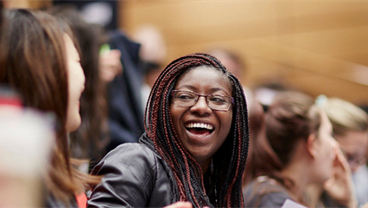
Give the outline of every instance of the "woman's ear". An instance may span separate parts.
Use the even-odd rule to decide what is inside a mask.
[[[307,143],[307,151],[312,158],[314,158],[317,154],[318,149],[316,148],[318,147],[316,135],[315,134],[311,134],[308,136]]]

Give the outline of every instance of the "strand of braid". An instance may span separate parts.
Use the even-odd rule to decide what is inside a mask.
[[[157,79],[153,87],[149,97],[145,113],[145,128],[148,136],[152,141],[157,151],[163,158],[171,168],[178,187],[180,201],[189,201],[196,207],[210,206],[211,207],[243,207],[243,201],[241,189],[243,172],[248,151],[249,132],[248,128],[247,111],[246,103],[243,90],[240,83],[236,77],[227,72],[224,66],[215,58],[207,54],[198,53],[185,56],[175,60],[166,67]],[[176,133],[170,114],[170,94],[180,76],[188,69],[203,65],[211,66],[223,72],[229,79],[232,85],[234,101],[233,112],[233,119],[230,133],[222,146],[213,157],[214,168],[214,172],[211,177],[215,184],[210,185],[215,188],[216,195],[212,192],[207,195],[204,185],[203,175],[200,166],[182,145]]]

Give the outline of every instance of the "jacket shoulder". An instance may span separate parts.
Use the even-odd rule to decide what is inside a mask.
[[[127,143],[119,146],[107,154],[93,170],[92,174],[103,176],[101,183],[94,187],[92,194],[88,203],[90,207],[107,207],[111,206],[134,207],[144,207],[150,202],[153,192],[158,184],[158,178],[160,178],[162,174],[159,159],[153,151],[143,144],[135,143]]]
[[[114,149],[107,153],[105,157],[100,161],[103,162],[114,162],[114,163],[118,162],[122,162],[126,160],[126,158],[137,157],[141,158],[145,158],[151,162],[154,162],[158,156],[149,148],[144,144],[138,143],[125,143],[118,146]]]

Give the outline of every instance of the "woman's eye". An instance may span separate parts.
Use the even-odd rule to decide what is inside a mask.
[[[215,96],[211,98],[210,101],[218,103],[223,103],[227,101],[223,98],[219,96]]]
[[[177,98],[185,100],[186,99],[194,99],[192,98],[194,97],[189,94],[181,94],[177,96]]]

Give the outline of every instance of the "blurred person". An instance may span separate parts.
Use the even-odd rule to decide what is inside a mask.
[[[78,44],[81,57],[81,63],[86,79],[84,92],[82,94],[80,101],[80,113],[82,121],[81,126],[74,132],[70,134],[71,144],[71,149],[73,157],[90,160],[90,170],[105,155],[106,147],[109,139],[108,135],[107,114],[107,106],[105,82],[102,77],[100,65],[100,49],[101,47],[107,39],[105,41],[105,34],[102,27],[98,25],[87,23],[77,9],[71,5],[61,5],[52,7],[48,11],[49,13],[67,22],[72,30]],[[120,55],[114,58],[120,63]],[[104,58],[109,58],[107,54],[103,53]],[[112,80],[106,80],[107,83]],[[84,171],[89,172],[89,170]]]
[[[214,56],[221,61],[221,62],[226,68],[226,69],[240,80],[242,80],[243,76],[246,72],[246,67],[243,60],[242,59],[238,54],[230,50],[225,49],[221,48],[214,48],[210,50],[209,49],[209,54],[213,55]]]
[[[3,19],[4,19],[3,16],[3,12],[4,8],[3,10],[4,7],[3,2],[0,0],[0,31],[2,31]]]
[[[121,55],[120,60],[124,71],[116,76],[107,86],[108,108],[109,111],[108,116],[108,122],[110,133],[110,141],[107,147],[107,152],[113,149],[123,143],[137,143],[139,138],[144,132],[143,118],[144,110],[143,112],[141,91],[144,74],[143,68],[141,66],[141,60],[139,54],[140,46],[141,45],[129,39],[122,31],[110,31],[109,33],[108,46],[110,50],[119,50]]]
[[[93,173],[99,175],[103,175],[102,183],[94,187],[91,197],[88,202],[88,207],[115,207],[119,206],[138,207],[163,207],[179,201],[187,201],[194,207],[244,207],[241,189],[242,178],[247,155],[248,143],[248,126],[245,96],[240,83],[216,58],[207,54],[197,53],[181,57],[170,63],[162,72],[153,87],[146,107],[145,126],[146,132],[140,139],[140,143],[121,145],[106,155],[104,159],[94,168]]]
[[[156,80],[163,68],[163,64],[166,58],[167,50],[165,41],[160,31],[155,26],[151,25],[142,25],[137,28],[132,36],[133,40],[141,44],[141,47],[139,53],[142,62],[144,73],[144,77],[142,85],[142,106],[144,111],[144,109],[150,93],[150,91]]]
[[[122,32],[118,31],[108,32],[106,40],[102,40],[103,43],[99,49],[99,58],[96,57],[96,41],[89,43],[91,37],[101,32],[97,30],[99,26],[88,23],[89,27],[95,28],[86,38],[79,34],[85,34],[85,30],[89,30],[78,23],[84,23],[79,20],[81,14],[76,14],[76,11],[72,11],[70,15],[76,17],[75,21],[67,15],[59,14],[68,20],[72,19],[71,23],[76,31],[83,52],[82,57],[82,64],[87,65],[85,70],[87,79],[86,84],[86,91],[82,98],[83,105],[81,109],[82,116],[89,120],[83,123],[80,131],[74,135],[86,139],[93,132],[87,133],[88,124],[96,124],[102,120],[92,118],[104,117],[104,102],[106,97],[107,103],[107,115],[108,127],[101,126],[94,128],[95,133],[100,130],[100,135],[93,134],[94,146],[98,145],[97,149],[91,147],[89,152],[97,156],[94,161],[98,161],[100,157],[121,143],[130,142],[137,142],[135,136],[143,134],[143,112],[140,101],[140,84],[143,75],[139,67],[140,60],[138,56],[139,48],[139,44],[130,41]],[[102,110],[94,115],[96,108],[102,108]],[[91,50],[83,50],[83,45]],[[97,99],[97,104],[89,101]],[[97,73],[95,69],[98,65],[99,73]],[[105,95],[100,97],[101,92]],[[108,133],[108,140],[105,134]],[[56,8],[66,8],[62,6]],[[97,81],[97,76],[101,79]],[[78,135],[81,133],[85,135]],[[125,69],[124,73],[121,72]]]
[[[73,167],[69,152],[69,146],[68,133],[76,130],[81,125],[81,118],[79,112],[80,97],[84,89],[85,79],[80,63],[80,58],[72,39],[72,34],[67,25],[44,12],[21,9],[5,10],[5,23],[0,38],[0,82],[16,90],[22,96],[24,106],[31,107],[40,111],[53,113],[56,119],[56,139],[55,144],[52,148],[51,160],[43,179],[46,187],[45,202],[44,207],[78,207],[76,195],[83,194],[87,184],[95,184],[99,182],[99,178],[95,176],[89,176],[78,171]]]
[[[100,50],[99,63],[100,61],[99,67],[100,71],[99,72],[100,78],[103,82],[106,86],[107,85],[117,76],[118,76],[123,73],[123,68],[122,64],[120,60],[121,59],[121,55],[120,51],[116,49],[112,50],[111,50],[109,44],[105,43],[101,46]]]
[[[319,105],[327,114],[333,126],[333,131],[334,137],[339,143],[342,150],[348,161],[350,166],[353,173],[357,171],[362,165],[365,165],[365,157],[366,149],[368,142],[368,117],[364,110],[353,104],[344,100],[337,98],[328,98],[322,95],[317,98]]]
[[[309,184],[330,182],[328,188],[333,192],[336,184],[338,186],[338,179],[346,179],[344,178],[333,178],[335,168],[339,168],[339,171],[349,171],[347,163],[338,147],[337,143],[332,136],[332,126],[328,119],[326,114],[316,106],[310,97],[300,92],[285,92],[277,95],[269,107],[268,111],[265,115],[263,129],[251,147],[253,148],[251,159],[259,161],[251,166],[247,167],[251,172],[253,180],[243,188],[244,199],[246,207],[282,207],[284,203],[289,200],[308,207],[308,202],[304,195],[306,188]],[[349,207],[356,205],[354,199],[350,198],[350,201],[344,201],[345,205]]]
[[[264,83],[259,84],[253,88],[253,91],[254,99],[258,101],[262,106],[265,112],[266,110],[267,112],[268,107],[272,102],[273,100],[279,93],[287,91],[294,91],[294,89],[290,88],[291,87],[285,85],[282,81],[278,80],[273,80],[275,81],[268,81]]]
[[[366,160],[365,156],[368,145],[368,117],[365,111],[350,102],[337,98],[329,98],[321,94],[317,99],[317,104],[325,111],[333,126],[333,136],[339,144],[344,155],[349,164],[352,174],[355,191],[359,206],[360,206],[368,202],[368,169],[366,165]]]
[[[2,24],[3,19],[2,14],[3,16],[3,11],[4,5],[2,1],[0,0],[0,29]]]
[[[248,111],[251,106],[253,98],[254,97],[252,92],[248,87],[244,81],[244,74],[246,74],[246,65],[243,59],[235,52],[227,49],[221,48],[214,48],[208,51],[208,53],[216,57],[226,68],[226,69],[240,80],[242,84],[244,92],[248,102]]]
[[[55,140],[54,123],[52,118],[49,114],[41,113],[33,109],[28,108],[24,108],[13,101],[19,99],[9,94],[9,91],[4,91],[2,87],[0,90],[0,155],[0,178],[0,207],[43,207],[43,187],[42,176],[49,162],[51,150]]]
[[[253,180],[253,176],[257,174],[257,169],[251,168],[259,163],[258,159],[259,160],[253,153],[254,149],[254,144],[261,133],[262,133],[264,120],[264,112],[262,106],[258,101],[254,100],[252,100],[253,103],[249,105],[251,106],[248,113],[249,117],[249,147],[248,151],[247,164],[245,168],[243,180],[243,186],[245,186],[250,182]],[[254,158],[252,157],[255,156]]]

